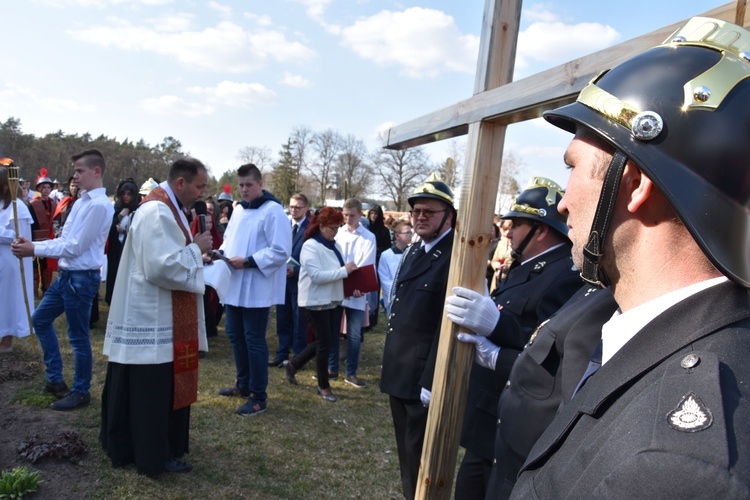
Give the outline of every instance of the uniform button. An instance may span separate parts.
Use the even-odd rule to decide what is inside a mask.
[[[398,302],[399,300],[399,298],[397,298],[396,297],[395,302]]]
[[[493,465],[497,464],[497,459],[493,459]]]
[[[427,287],[429,285],[425,284],[424,283],[424,287]]]
[[[501,423],[501,419],[497,419],[497,424],[499,427]]]
[[[511,382],[509,381],[507,381],[505,385],[506,389],[507,388],[511,386]]]
[[[682,368],[689,369],[695,367],[700,361],[700,357],[695,354],[688,354],[682,359],[681,364]]]

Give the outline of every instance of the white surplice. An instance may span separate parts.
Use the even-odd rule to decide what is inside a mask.
[[[150,201],[140,206],[134,215],[124,247],[118,271],[108,320],[103,352],[111,362],[127,364],[159,364],[173,361],[173,329],[172,290],[180,290],[197,294],[199,350],[208,351],[206,336],[202,295],[205,289],[201,251],[196,244],[185,245],[185,237],[167,204],[157,201]],[[177,207],[174,197],[166,182],[162,184]],[[179,212],[184,224],[189,229],[185,215]]]

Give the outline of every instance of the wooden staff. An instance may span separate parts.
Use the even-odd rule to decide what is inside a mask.
[[[8,168],[8,181],[10,192],[11,192],[15,234],[16,238],[20,238],[17,203],[18,195],[18,166],[15,165],[12,159],[7,158],[0,160],[0,163]],[[21,283],[26,310],[30,334],[33,334],[33,326],[27,289],[26,284],[23,258],[18,258],[21,278]],[[32,341],[32,348],[36,353],[36,345]]]

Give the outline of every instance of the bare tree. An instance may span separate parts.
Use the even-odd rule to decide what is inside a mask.
[[[314,133],[311,138],[310,144],[315,157],[311,159],[307,167],[307,170],[317,185],[318,189],[317,197],[319,205],[323,203],[327,197],[327,193],[334,183],[334,171],[337,159],[341,152],[342,138],[338,132],[330,128],[322,132]]]
[[[442,179],[455,193],[460,184],[460,178],[465,159],[466,149],[466,140],[455,138],[448,141],[448,149],[449,157],[440,165],[439,172]]]
[[[508,151],[504,156],[502,163],[498,193],[496,204],[496,211],[503,212],[510,204],[517,194],[521,191],[521,186],[517,178],[523,173],[523,162],[513,151]]]
[[[290,137],[291,141],[295,179],[295,185],[296,191],[300,191],[302,186],[306,184],[305,179],[302,178],[304,172],[308,170],[308,158],[309,152],[308,148],[312,143],[313,133],[309,127],[305,126],[298,126],[293,129]]]
[[[397,210],[402,211],[406,210],[408,197],[413,191],[429,174],[429,158],[422,148],[417,147],[403,150],[394,150],[382,148],[373,154],[373,161],[386,193],[395,204]]]
[[[361,198],[365,193],[366,186],[369,182],[371,176],[372,170],[371,166],[366,162],[368,152],[364,142],[353,135],[349,133],[343,140],[341,144],[341,153],[337,159],[337,170],[340,180],[344,186],[343,198],[350,198],[354,197]]]
[[[271,149],[267,147],[248,146],[242,148],[238,151],[237,158],[243,164],[251,163],[255,164],[262,173],[264,172],[266,167],[272,163],[272,153]]]
[[[292,139],[290,138],[281,147],[278,158],[273,167],[268,184],[271,188],[273,193],[285,204],[297,190],[296,177],[296,169],[293,151]]]

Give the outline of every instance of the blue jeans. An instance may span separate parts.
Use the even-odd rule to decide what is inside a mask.
[[[279,359],[287,359],[291,349],[295,356],[300,354],[307,345],[307,326],[303,312],[298,306],[297,300],[298,296],[296,288],[292,291],[288,285],[285,297],[285,303],[276,306],[276,311],[277,333],[279,344],[275,357]]]
[[[227,335],[231,342],[237,371],[237,385],[241,388],[248,388],[252,394],[251,398],[263,403],[267,400],[268,370],[268,349],[266,341],[266,332],[269,319],[270,307],[248,308],[227,305],[225,326]]]
[[[46,292],[32,316],[34,330],[43,350],[46,369],[46,380],[51,383],[63,383],[62,362],[56,331],[53,326],[53,321],[64,312],[66,316],[69,343],[73,352],[75,369],[72,390],[82,394],[89,394],[92,371],[92,353],[89,336],[89,323],[92,304],[100,286],[101,278],[100,271],[72,271],[60,270],[57,278]]]
[[[347,320],[347,348],[346,371],[346,376],[353,376],[357,374],[362,335],[362,324],[364,319],[365,311],[347,307],[343,307]],[[338,373],[339,369],[339,337],[337,333],[333,339],[331,350],[329,357],[329,370],[333,373]]]

